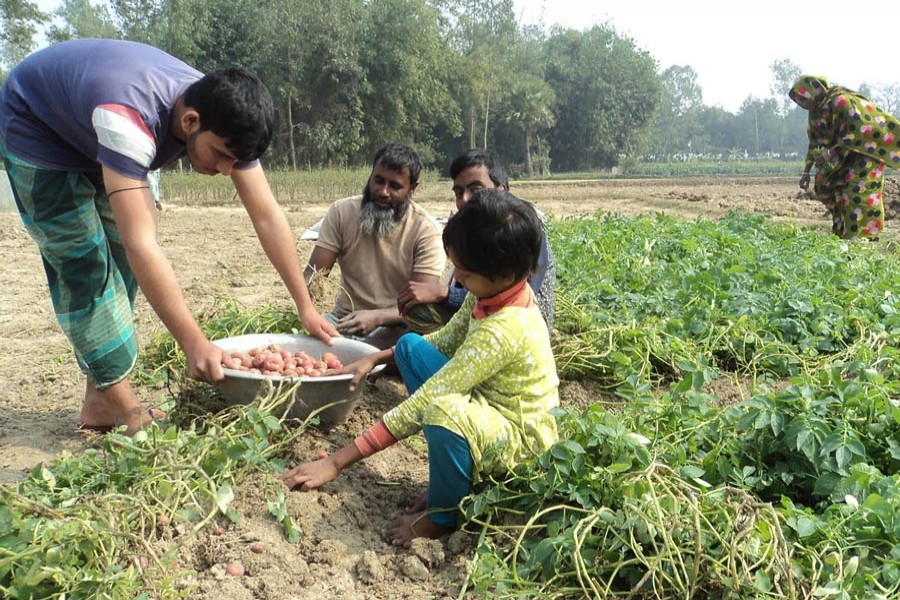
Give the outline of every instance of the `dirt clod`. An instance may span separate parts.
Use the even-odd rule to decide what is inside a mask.
[[[407,555],[401,559],[398,566],[400,573],[412,580],[417,581],[421,581],[427,579],[429,575],[429,570],[417,556]]]
[[[469,535],[462,531],[456,531],[450,535],[447,541],[447,550],[452,554],[460,554],[472,547],[472,542]]]
[[[383,581],[385,577],[384,573],[384,569],[377,555],[372,551],[365,551],[356,565],[357,577],[363,582],[369,584],[375,583]]]
[[[440,566],[445,561],[445,555],[442,543],[438,540],[422,538],[417,538],[412,540],[409,552],[421,560],[423,564],[430,568]]]

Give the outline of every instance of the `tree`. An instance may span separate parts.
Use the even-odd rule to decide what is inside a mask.
[[[881,108],[887,112],[892,114],[900,119],[900,83],[896,82],[895,83],[887,84],[876,87],[875,91],[872,95],[872,100]]]
[[[779,115],[783,117],[793,110],[795,105],[788,95],[794,84],[802,73],[802,69],[789,59],[781,59],[773,62],[770,67],[773,77],[773,82],[770,86],[770,91],[777,102]]]
[[[530,176],[534,176],[534,167],[532,157],[532,145],[539,145],[539,132],[555,125],[555,116],[551,108],[555,99],[555,95],[552,89],[544,80],[531,76],[524,76],[517,79],[506,101],[506,107],[505,120],[518,128],[521,132],[525,158],[525,172]]]
[[[728,154],[731,148],[739,148],[739,141],[738,124],[735,115],[719,107],[703,107],[698,111],[697,120],[698,129],[701,133],[695,138],[694,148],[698,153],[709,154]]]
[[[553,162],[564,170],[580,170],[611,167],[617,164],[620,156],[637,152],[645,141],[647,131],[661,99],[662,87],[656,73],[656,63],[648,53],[637,50],[631,40],[618,36],[614,30],[606,26],[596,26],[584,32],[555,28],[547,41],[547,82],[554,89],[557,99],[554,109],[558,122],[549,135]]]
[[[40,10],[35,3],[25,0],[0,0],[0,54],[4,73],[10,68],[19,62],[35,48],[35,36],[39,27],[49,21],[49,16]]]
[[[202,71],[211,68],[203,48],[208,47],[209,27],[217,14],[222,14],[221,6],[226,3],[232,12],[238,12],[244,8],[242,0],[230,2],[223,0],[133,0],[109,0],[112,22],[118,30],[118,37],[155,46],[177,57]],[[77,31],[81,24],[69,22],[69,27]],[[105,12],[101,8],[94,6],[94,11]],[[88,37],[80,34],[76,37]]]
[[[698,112],[702,107],[702,90],[697,81],[697,73],[689,66],[674,65],[666,69],[660,76],[663,89],[662,100],[652,128],[652,153],[659,157],[666,158],[675,153],[690,153],[698,149],[693,146],[694,138],[698,136],[697,125]]]
[[[664,87],[665,97],[670,109],[675,116],[682,117],[691,111],[699,108],[703,105],[702,89],[697,80],[697,74],[691,66],[672,65],[661,74],[660,78]]]
[[[760,99],[750,96],[743,103],[737,116],[737,121],[741,135],[736,146],[747,150],[752,155],[777,152],[781,149],[783,125],[783,119],[779,114],[779,104],[774,98]]]
[[[121,36],[108,5],[103,4],[95,6],[91,4],[90,0],[65,0],[54,13],[63,20],[63,25],[58,25],[54,23],[49,26],[46,36],[49,42],[55,43],[78,38],[96,38],[117,39]]]
[[[260,49],[263,59],[261,75],[278,95],[278,106],[283,108],[281,134],[276,142],[283,150],[286,145],[289,165],[347,165],[360,155],[365,141],[363,95],[367,87],[366,74],[362,61],[363,32],[359,24],[365,22],[365,7],[362,0],[276,0],[269,3],[265,27],[268,32]]]
[[[776,113],[781,122],[778,131],[778,136],[773,151],[784,152],[793,145],[797,132],[796,104],[789,98],[789,93],[796,81],[802,73],[802,69],[789,59],[775,60],[769,67],[773,75],[773,82],[770,87],[776,103]]]
[[[363,105],[366,109],[363,115],[365,140],[361,155],[356,157],[359,162],[367,162],[378,148],[388,141],[398,141],[408,143],[415,147],[426,162],[435,159],[435,144],[442,131],[449,131],[456,137],[462,132],[459,106],[451,92],[450,83],[442,66],[453,51],[441,33],[437,11],[425,0],[371,0],[367,5],[366,17],[361,30],[361,61],[366,77],[366,84],[362,92]]]
[[[491,126],[502,107],[509,85],[512,81],[512,63],[520,37],[512,0],[444,0],[437,4],[442,16],[444,35],[458,57],[456,67],[458,87],[452,91],[460,106],[467,129],[466,148],[488,147],[491,136]]]
[[[110,6],[117,19],[117,23],[125,39],[158,45],[157,23],[165,18],[165,0],[110,0]]]

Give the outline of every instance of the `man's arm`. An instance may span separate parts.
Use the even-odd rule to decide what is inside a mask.
[[[371,331],[380,326],[391,326],[400,324],[404,322],[398,307],[396,304],[389,308],[354,311],[343,317],[338,324],[339,331],[360,336],[368,335]],[[439,282],[438,276],[413,272],[411,282],[425,284],[435,284]]]
[[[332,336],[339,336],[337,330],[317,312],[311,300],[301,266],[290,226],[281,208],[276,201],[261,167],[257,164],[254,168],[232,171],[231,177],[240,198],[250,218],[262,247],[269,260],[279,274],[294,301],[303,324],[310,333],[330,345]]]
[[[318,245],[314,247],[304,271],[305,282],[308,284],[314,274],[319,273],[326,277],[337,261],[337,252]]]
[[[432,222],[421,231],[416,243],[414,263],[413,267],[414,275],[407,285],[398,295],[397,300],[398,316],[407,314],[416,306],[423,304],[445,304],[452,296],[452,285],[441,282],[439,277],[422,275],[422,272],[441,273],[444,269],[446,258],[440,233]]]
[[[171,264],[158,244],[157,235],[157,213],[146,181],[131,179],[103,166],[103,177],[110,203],[129,264],[142,291],[153,309],[187,355],[189,374],[192,378],[210,382],[221,380],[224,376],[221,366],[223,352],[208,340],[189,310]]]
[[[405,315],[413,308],[418,305],[425,304],[440,304],[446,302],[450,294],[450,285],[441,282],[427,283],[411,280],[405,289],[398,295],[397,304],[400,314]]]

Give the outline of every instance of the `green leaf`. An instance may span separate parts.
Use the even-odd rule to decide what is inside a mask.
[[[56,478],[53,472],[48,469],[42,464],[40,464],[40,477],[47,485],[51,489],[56,487]]]
[[[544,539],[538,543],[533,552],[533,559],[539,563],[542,563],[549,559],[556,551],[553,541],[549,539]]]
[[[285,536],[288,541],[292,543],[298,543],[300,538],[300,529],[291,517],[286,515],[281,522],[283,526]]]
[[[802,538],[811,536],[818,532],[818,525],[815,520],[805,515],[802,515],[788,520],[789,526],[796,531],[800,538]]]
[[[818,496],[825,497],[830,496],[838,486],[843,478],[840,474],[830,472],[826,472],[816,479],[813,490],[813,493]]]
[[[229,505],[234,499],[234,493],[231,485],[226,483],[227,484],[220,485],[216,491],[216,504],[220,511],[223,515],[227,513]]]
[[[701,478],[705,475],[704,469],[691,465],[686,465],[679,468],[679,473],[683,478],[692,480],[696,479]]]
[[[770,421],[770,427],[772,431],[773,435],[778,436],[784,431],[784,421],[785,419],[783,415],[779,413],[772,413]]]
[[[834,587],[818,586],[813,592],[813,597],[828,597],[841,595],[844,592],[840,588]]]
[[[229,507],[226,513],[225,512],[225,517],[232,523],[236,524],[240,522],[241,516],[233,507]]]
[[[827,456],[843,445],[843,438],[839,432],[832,432],[824,440],[820,449],[820,455]]]
[[[879,494],[873,493],[866,497],[865,501],[861,504],[864,509],[874,512],[879,518],[888,521],[894,519],[894,508],[892,504],[886,500]]]
[[[852,458],[852,452],[845,446],[840,446],[835,453],[835,458],[837,466],[840,472],[846,474],[846,468],[849,464]]]
[[[280,431],[282,427],[281,422],[278,418],[273,415],[266,415],[263,420],[264,423],[270,432],[275,432]]]
[[[772,590],[772,584],[771,577],[764,571],[757,571],[754,576],[754,587],[758,590],[762,592],[767,593]]]
[[[632,464],[629,462],[618,462],[607,466],[606,470],[614,474],[626,472],[632,469]]]
[[[572,440],[563,440],[554,446],[560,446],[566,448],[570,453],[575,454],[584,454],[585,452],[584,448],[577,442]]]

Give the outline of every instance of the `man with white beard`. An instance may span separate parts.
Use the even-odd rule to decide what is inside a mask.
[[[410,280],[426,283],[437,283],[444,269],[445,258],[440,231],[433,218],[411,199],[422,169],[421,159],[413,149],[405,145],[392,143],[379,150],[374,157],[372,171],[362,195],[337,200],[329,209],[320,227],[317,241],[305,271],[307,283],[315,276],[327,276],[336,262],[340,268],[342,290],[337,295],[333,310],[325,315],[342,334],[358,338],[381,349],[390,348],[407,329],[397,307],[396,297]]]

